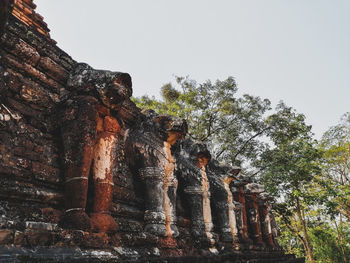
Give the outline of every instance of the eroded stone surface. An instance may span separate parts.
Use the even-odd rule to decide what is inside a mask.
[[[185,138],[187,126],[183,120],[169,116],[163,116],[149,110],[142,111],[129,99],[133,92],[130,74],[95,69],[84,63],[78,63],[56,46],[43,19],[34,11],[35,7],[32,0],[3,0],[0,5],[0,212],[0,259],[14,260],[24,258],[29,262],[46,259],[69,262],[91,262],[103,260],[140,260],[178,262],[192,261],[221,262],[228,260],[238,260],[242,262],[277,259],[292,262],[302,262],[283,254],[277,241],[277,227],[272,212],[269,197],[264,194],[262,187],[236,175],[239,169],[210,160],[211,156],[205,145]]]

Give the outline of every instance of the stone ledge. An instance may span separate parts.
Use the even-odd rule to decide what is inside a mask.
[[[50,248],[44,247],[33,249],[29,249],[9,247],[0,248],[0,261],[3,262],[83,262],[133,262],[144,263],[148,262],[153,263],[161,262],[174,263],[179,262],[201,263],[208,262],[215,263],[228,262],[251,263],[305,263],[305,259],[299,259],[292,255],[284,255],[279,253],[271,254],[263,254],[265,253],[241,255],[232,253],[227,253],[219,255],[201,255],[193,256],[171,257],[159,257],[160,253],[159,248],[139,249],[134,249],[122,247],[114,247],[110,250],[84,250],[72,248]]]

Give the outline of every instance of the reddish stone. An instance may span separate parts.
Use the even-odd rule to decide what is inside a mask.
[[[14,235],[14,239],[13,244],[16,246],[21,247],[26,245],[26,242],[24,233],[19,231],[15,231]]]
[[[10,55],[8,55],[4,57],[5,61],[22,72],[25,73],[29,74],[32,78],[39,80],[48,87],[49,87],[57,92],[59,92],[63,87],[56,81],[50,78],[49,78],[42,72],[30,65],[25,63],[21,63],[16,60],[16,58]]]
[[[16,36],[11,33],[7,32],[3,35],[2,39],[3,45],[5,49],[9,51],[22,61],[32,65],[35,66],[39,60],[40,56],[36,49],[21,39],[16,38]]]
[[[49,76],[58,81],[65,83],[68,77],[68,75],[67,71],[55,62],[48,57],[42,57],[39,62],[39,65]]]
[[[110,109],[109,109],[106,107],[102,105],[97,105],[96,108],[100,116],[108,116],[112,115],[110,113]]]
[[[177,243],[176,239],[175,239],[171,237],[160,237],[158,242],[160,247],[167,248],[175,248],[177,247]]]
[[[161,251],[160,249],[161,255],[161,257],[180,257],[184,255],[183,250],[179,249],[162,249]],[[178,261],[181,262],[181,261],[182,260]]]
[[[45,220],[45,221],[53,223],[58,223],[63,214],[62,211],[49,207],[47,208],[42,208],[41,211],[43,216]]]
[[[118,133],[120,130],[121,129],[119,124],[117,120],[115,118],[108,116],[107,115],[104,119],[104,130],[110,132]]]
[[[38,14],[34,11],[36,6],[36,5],[31,2],[33,1],[16,0],[14,8],[11,13],[15,16],[25,24],[30,27],[34,29],[38,32],[42,34],[48,38],[46,39],[50,39],[50,35],[49,34],[50,30],[47,28],[47,24],[43,21],[43,17]]]
[[[96,127],[97,132],[104,132],[104,121],[100,116],[97,120],[97,129]]]
[[[1,229],[0,232],[0,245],[2,245],[11,244],[13,241],[13,230],[3,229]]]
[[[255,211],[254,214],[256,217],[257,218],[250,218],[250,226],[252,231],[251,235],[253,238],[255,243],[260,246],[264,246],[265,245],[262,238],[262,234],[260,220],[259,209],[258,204],[258,200],[256,194],[252,194],[254,193],[250,194],[246,194],[246,197],[248,201],[247,203],[247,207],[250,211],[251,210]]]
[[[47,165],[42,163],[36,162],[32,162],[32,170],[34,174],[36,179],[42,180],[53,183],[57,183],[61,181],[60,173],[59,169]]]
[[[29,230],[25,232],[25,234],[26,238],[29,245],[34,247],[37,246],[46,246],[51,245],[52,241],[52,237],[50,232],[48,231],[33,230]]]
[[[43,119],[43,114],[39,111],[35,110],[32,108],[18,101],[14,100],[10,98],[8,98],[8,102],[10,106],[11,106],[16,110],[23,114],[24,115],[31,117],[34,117],[38,119]]]
[[[262,234],[263,240],[269,247],[273,248],[277,248],[273,240],[272,233],[270,232],[269,234],[268,229],[272,225],[268,226],[268,224],[271,224],[271,221],[269,221],[269,215],[268,208],[268,204],[263,201],[260,201],[259,205],[260,221],[261,226],[264,231],[262,231]]]
[[[52,108],[54,105],[52,100],[50,97],[50,93],[45,90],[39,85],[34,82],[25,80],[27,81],[23,81],[23,83],[21,86],[20,95],[21,99],[22,99],[31,104],[30,106],[38,109],[44,109],[42,108],[37,106],[32,103],[34,103],[43,107],[48,108]]]
[[[91,221],[87,214],[86,215],[85,211],[80,210],[74,211],[75,210],[67,212],[61,218],[59,223],[61,227],[68,229],[73,229],[84,230],[89,231],[91,228]]]
[[[234,193],[233,196],[235,201],[239,202],[242,206],[242,218],[243,222],[242,231],[242,241],[245,243],[251,244],[252,242],[248,235],[248,223],[247,214],[245,193],[243,185],[238,187],[238,192]]]
[[[7,68],[7,72],[8,74],[6,78],[6,83],[9,89],[16,93],[17,93],[21,90],[20,89],[22,83],[19,79],[19,76],[23,76],[17,72],[12,71],[14,70],[8,69]]]
[[[114,219],[111,215],[102,213],[94,213],[90,214],[91,223],[92,227],[92,231],[97,232],[105,233],[108,232],[115,232],[118,228],[118,226]]]
[[[109,242],[109,236],[105,233],[85,233],[82,240],[81,241],[81,245],[88,248],[103,248],[107,246]]]

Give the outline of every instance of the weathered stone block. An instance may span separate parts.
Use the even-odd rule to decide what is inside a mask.
[[[18,38],[22,39],[26,42],[32,46],[36,49],[39,50],[45,45],[47,41],[37,34],[33,33],[32,31],[28,30],[28,27],[27,27],[21,23],[15,18],[14,17],[10,17],[9,21],[10,21],[7,27],[7,30],[15,34],[17,39]]]
[[[107,246],[109,242],[109,236],[105,233],[86,233],[81,241],[81,246],[88,248],[102,248],[107,247]]]
[[[2,156],[0,165],[0,170],[3,175],[8,175],[12,177],[17,177],[18,179],[21,178],[25,180],[30,180],[31,176],[31,172],[25,168],[22,167],[23,163],[23,162],[28,163],[28,160],[23,161],[23,158],[13,157],[11,155],[7,154]],[[28,164],[24,165],[27,166],[27,165]],[[29,168],[29,163],[28,166]],[[0,194],[1,196],[1,191]]]
[[[68,76],[68,72],[62,67],[58,64],[48,57],[41,57],[41,58],[38,65],[42,71],[46,72],[48,75],[57,81],[58,81],[64,84],[67,80]]]
[[[136,202],[140,201],[136,198],[135,192],[130,189],[124,188],[126,187],[121,187],[117,185],[116,184],[114,188],[113,199],[122,201],[131,202]]]
[[[64,53],[63,55],[62,53],[59,59],[60,59],[60,64],[68,71],[72,70],[74,65],[75,65],[76,62],[69,56],[68,55]]]
[[[37,83],[29,80],[26,80],[22,79],[22,83],[23,83],[20,88],[20,92],[19,92],[21,99],[29,103],[33,103],[42,106],[46,108],[51,108],[55,105],[51,97],[54,94],[51,94]]]
[[[20,231],[15,231],[14,235],[14,239],[13,244],[18,247],[22,247],[27,245],[24,233]]]
[[[129,171],[129,173],[126,171],[119,171],[115,172],[113,179],[115,185],[119,185],[118,186],[130,189],[133,189],[134,185],[133,184],[132,175]],[[122,161],[125,163],[125,160]]]
[[[62,204],[63,200],[62,199],[62,193],[56,190],[51,189],[47,188],[43,188],[42,186],[34,186],[33,184],[20,181],[13,181],[8,179],[5,181],[1,179],[0,190],[0,196],[6,198],[23,200],[39,202],[53,205],[54,204]]]
[[[3,229],[1,229],[0,232],[0,245],[12,244],[13,240],[13,234],[14,236],[13,230]]]
[[[42,215],[44,220],[48,222],[55,223],[57,224],[59,221],[63,213],[62,211],[49,207],[45,208],[43,208],[41,209]]]
[[[7,63],[13,67],[17,68],[20,72],[24,74],[28,74],[34,79],[38,80],[44,85],[51,90],[57,93],[59,93],[61,88],[64,88],[58,82],[48,77],[42,72],[30,65],[26,63],[21,63],[14,57],[10,55],[8,55],[4,58],[6,62]]]
[[[111,212],[116,215],[121,216],[128,217],[126,218],[142,219],[144,214],[144,212],[136,207],[135,206],[131,206],[127,204],[124,204],[119,202],[117,203],[113,203],[112,205]]]
[[[6,88],[16,93],[18,93],[21,87],[22,83],[19,79],[19,76],[23,76],[20,73],[16,72],[9,68],[8,67],[4,73],[4,77],[3,80],[5,81]],[[5,87],[5,86],[3,87],[4,89]]]
[[[26,116],[32,117],[43,120],[43,116],[42,112],[35,110],[29,106],[26,105],[10,98],[8,98],[8,101],[9,105],[20,113]]]
[[[169,237],[160,237],[158,243],[161,248],[177,248],[178,246],[176,239]]]
[[[141,232],[139,233],[135,233],[131,234],[121,233],[116,234],[114,238],[119,241],[122,246],[129,247],[141,247],[148,246],[148,247],[152,246],[156,246],[158,243],[158,237],[149,233],[145,232]]]
[[[143,228],[142,222],[141,224],[140,222],[130,219],[129,217],[128,219],[122,218],[117,218],[118,226],[119,228],[117,229],[121,232],[142,232]]]
[[[14,147],[13,149],[13,153],[18,156],[25,157],[23,158],[28,158],[29,160],[27,160],[26,159],[22,162],[20,163],[24,163],[20,166],[27,169],[29,166],[30,160],[32,161],[36,161],[40,160],[40,154],[34,152],[30,150],[28,150],[24,147]]]
[[[60,175],[60,170],[58,169],[42,163],[36,162],[32,162],[32,170],[35,179],[51,183],[58,183],[62,181],[62,179]]]
[[[26,230],[24,233],[29,246],[35,247],[36,246],[48,246],[52,244],[52,236],[50,231],[36,230]]]
[[[15,38],[13,34],[7,33],[3,35],[2,40],[6,49],[14,55],[21,61],[29,64],[33,66],[35,66],[39,60],[40,56],[36,49],[21,39],[19,39]]]
[[[34,229],[39,230],[50,231],[57,230],[58,227],[57,224],[48,223],[44,222],[26,221],[25,223],[25,227],[28,229]]]

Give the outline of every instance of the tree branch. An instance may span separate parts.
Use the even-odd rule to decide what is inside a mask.
[[[251,141],[255,138],[262,134],[266,131],[272,127],[265,127],[267,128],[263,129],[248,139],[243,145],[237,152],[234,156],[233,159],[235,160],[237,156],[241,153],[244,148],[246,148],[246,147],[250,141]]]
[[[216,158],[217,160],[226,149],[224,146],[222,150],[221,148],[221,150],[216,156]]]

